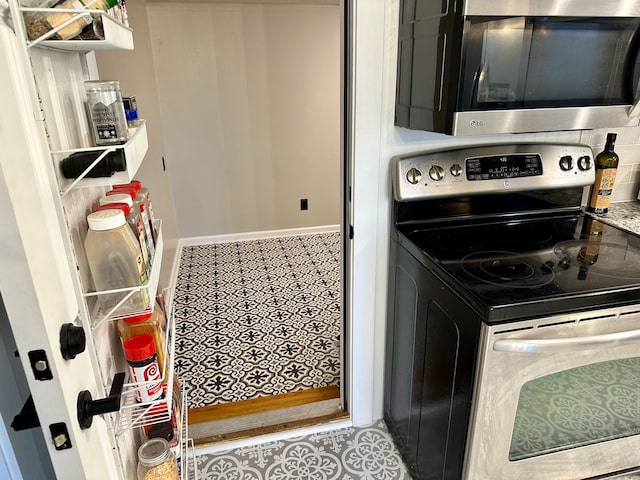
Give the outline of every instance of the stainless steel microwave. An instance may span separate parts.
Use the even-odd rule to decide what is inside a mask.
[[[640,75],[640,0],[401,0],[396,95],[395,124],[401,127],[458,135],[471,135],[609,128],[639,125],[640,103],[639,79]]]

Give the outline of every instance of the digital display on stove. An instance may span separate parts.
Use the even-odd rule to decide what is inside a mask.
[[[512,155],[492,156],[470,158],[466,160],[466,174],[467,180],[473,181],[478,180],[484,180],[525,177],[542,175],[542,163],[540,155],[536,154],[510,154]]]

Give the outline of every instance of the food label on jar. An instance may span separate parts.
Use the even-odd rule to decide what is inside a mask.
[[[93,106],[91,110],[91,118],[95,129],[96,139],[97,143],[108,142],[112,143],[126,138],[127,134],[123,129],[123,122],[118,113],[118,101],[107,105],[102,103],[98,103]]]
[[[609,168],[607,169],[597,169],[596,173],[596,177],[593,190],[591,196],[589,205],[594,209],[596,213],[601,213],[608,210],[615,181],[616,173],[616,168]]]
[[[159,399],[163,392],[160,371],[157,362],[154,361],[144,366],[136,367],[131,366],[131,371],[134,383],[145,383],[136,389],[137,398],[139,402],[146,402]]]

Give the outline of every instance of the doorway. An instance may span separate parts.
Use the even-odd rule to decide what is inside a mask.
[[[318,243],[337,242],[338,251],[343,239],[340,230],[342,207],[340,20],[340,5],[225,4],[205,3],[180,5],[160,3],[147,5],[147,12],[168,168],[182,248],[179,276],[189,270],[187,258],[208,249],[203,258],[210,257],[217,247],[219,253],[269,249],[268,242],[279,242],[294,260]],[[340,370],[324,385],[302,380],[289,391],[275,387],[270,395],[261,393],[245,412],[260,411],[250,424],[273,429],[272,423],[289,425],[303,421],[295,408],[304,412],[302,417],[344,416],[339,390]],[[220,420],[227,421],[229,415],[238,421],[223,431],[247,430],[244,414],[237,414],[241,396],[204,389],[197,394],[190,409],[191,422],[203,412],[216,414],[198,423],[218,422],[207,431],[220,431]],[[214,292],[209,281],[206,295],[242,296],[232,285],[243,282],[246,271],[235,270],[235,274],[227,272]],[[207,362],[195,362],[185,368],[195,369],[212,381],[202,382],[217,387],[229,377],[220,376],[222,369],[202,367],[224,361],[206,353]],[[337,334],[311,340],[327,349],[337,350],[340,359],[342,316],[338,311]],[[220,271],[220,266],[208,261],[196,274],[213,281]],[[308,312],[309,328],[314,330],[313,321],[323,322],[323,308]],[[269,369],[258,368],[245,374],[258,385]],[[200,332],[202,343],[218,342],[214,334]],[[303,345],[278,345],[281,356]],[[255,302],[246,304],[253,317],[261,317]],[[202,309],[185,309],[184,315],[202,317]],[[331,274],[341,282],[341,267],[335,265]],[[339,284],[326,293],[341,295]],[[318,375],[318,370],[308,369],[303,375]],[[262,321],[275,313],[263,311]],[[310,395],[300,403],[300,391]],[[256,356],[275,353],[256,351]],[[289,394],[296,394],[293,406]],[[290,379],[300,372],[291,370]],[[264,424],[263,417],[269,417],[269,425]],[[271,359],[271,367],[280,361]]]

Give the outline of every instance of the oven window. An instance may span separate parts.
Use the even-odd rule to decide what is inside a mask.
[[[508,459],[515,461],[623,437],[640,434],[640,357],[596,363],[567,370],[533,380],[524,384],[520,392]]]
[[[557,107],[603,106],[633,103],[634,89],[638,76],[638,40],[640,19],[607,19],[550,17],[546,18],[513,17],[507,18],[483,18],[471,17],[465,25],[459,107],[461,111]]]

